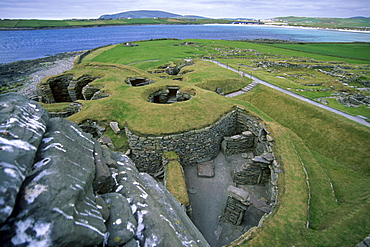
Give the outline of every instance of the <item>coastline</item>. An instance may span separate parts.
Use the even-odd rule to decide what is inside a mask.
[[[0,31],[11,31],[34,30],[40,30],[57,29],[92,28],[106,27],[117,26],[127,26],[150,25],[215,25],[238,26],[251,26],[266,27],[287,28],[308,29],[312,30],[335,31],[346,32],[363,33],[370,34],[370,29],[369,31],[365,30],[353,29],[340,29],[330,28],[312,27],[298,26],[282,25],[260,24],[234,24],[212,23],[201,24],[189,23],[183,24],[173,23],[149,24],[143,24],[137,23],[139,24],[124,24],[126,25],[118,24],[111,24],[85,25],[67,26],[33,27],[16,27],[8,28],[0,27]]]
[[[288,28],[303,29],[314,30],[333,31],[348,32],[359,33],[363,33],[370,34],[370,31],[361,30],[351,29],[338,29],[328,28],[312,27],[296,26],[282,25],[278,25],[260,24],[203,24],[206,25],[218,25],[235,26],[239,26],[258,27],[265,27],[284,28]]]
[[[36,85],[45,77],[60,74],[73,68],[76,57],[86,51],[78,51],[74,52],[69,52],[61,53],[51,56],[35,59],[18,61],[10,63],[0,64],[0,95],[9,92],[16,92],[27,97],[33,99],[36,95]]]

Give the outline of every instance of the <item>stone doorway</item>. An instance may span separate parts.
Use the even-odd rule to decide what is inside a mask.
[[[167,98],[167,103],[172,103],[177,102],[177,93],[179,89],[179,87],[168,87],[168,91],[169,91]]]

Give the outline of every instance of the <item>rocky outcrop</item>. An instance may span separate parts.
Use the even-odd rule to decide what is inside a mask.
[[[9,93],[0,96],[1,99],[0,104],[0,199],[0,224],[4,222],[10,215],[14,207],[17,195],[26,176],[30,173],[36,153],[37,149],[46,130],[46,124],[49,118],[48,113],[39,106],[36,102],[32,102],[23,97],[18,97],[13,93]]]
[[[72,102],[74,103],[70,103],[67,107],[65,107],[64,111],[53,112],[49,112],[49,116],[52,117],[66,118],[78,112],[82,108],[82,104],[81,104],[77,102]]]
[[[134,163],[125,155],[111,151],[94,140],[90,134],[85,133],[75,124],[60,118],[48,119],[47,113],[36,103],[15,94],[0,95],[0,126],[1,130],[0,145],[0,177],[0,196],[1,210],[0,237],[2,246],[165,246],[208,246],[206,241],[187,216],[180,205],[165,188],[146,173],[139,173]]]

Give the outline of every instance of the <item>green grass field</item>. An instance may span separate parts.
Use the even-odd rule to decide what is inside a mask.
[[[308,44],[302,43],[300,44],[268,44],[271,46],[288,49],[290,50],[301,51],[316,54],[325,55],[342,58],[349,58],[361,60],[370,61],[370,43],[362,44],[340,44],[342,43],[334,44],[316,44],[312,43]]]
[[[276,147],[284,165],[284,175],[279,184],[283,189],[279,202],[279,207],[273,216],[267,219],[266,224],[253,235],[249,241],[245,242],[245,246],[293,246],[353,246],[367,235],[369,230],[370,190],[365,188],[370,180],[370,168],[368,164],[370,159],[369,145],[370,132],[368,128],[361,126],[272,90],[263,86],[258,86],[249,93],[238,97],[242,101],[249,102],[269,116],[273,121],[267,123],[277,143]],[[303,168],[305,168],[310,186],[309,190],[305,182],[306,178]],[[362,151],[356,148],[365,145]],[[310,228],[305,228],[308,221]],[[308,204],[308,195],[310,195],[310,203]],[[360,227],[355,227],[359,221]]]
[[[111,95],[107,98],[90,101],[80,101],[84,107],[68,119],[78,123],[90,118],[102,123],[117,121],[120,126],[125,126],[138,135],[159,135],[182,132],[208,126],[218,119],[236,105],[244,108],[252,114],[262,119],[275,141],[274,150],[283,171],[279,175],[279,205],[260,228],[254,228],[232,244],[236,246],[354,246],[367,236],[370,231],[370,134],[369,128],[261,85],[244,94],[234,98],[227,98],[213,92],[218,87],[232,91],[244,86],[250,82],[249,78],[241,78],[238,74],[201,59],[211,57],[232,67],[252,74],[257,77],[284,88],[314,90],[300,92],[309,98],[330,96],[333,92],[344,91],[352,93],[357,89],[345,85],[337,78],[309,68],[265,67],[256,66],[259,62],[268,61],[276,63],[309,64],[319,64],[326,66],[334,63],[345,66],[347,71],[358,73],[360,67],[367,67],[370,61],[360,60],[362,54],[345,51],[341,55],[336,44],[325,44],[327,51],[321,50],[307,44],[308,49],[304,51],[238,41],[188,40],[186,44],[178,40],[139,41],[137,47],[126,47],[121,44],[110,46],[95,50],[82,59],[82,63],[66,73],[72,74],[77,78],[83,75],[89,75],[101,78],[89,84],[102,86],[104,91]],[[185,90],[194,91],[196,95],[190,100],[173,104],[154,104],[147,101],[149,94],[164,88],[169,85],[175,85]],[[181,82],[164,73],[150,73],[160,66],[178,64],[181,59],[192,58],[195,64],[182,68]],[[141,87],[131,87],[125,83],[126,77],[146,77],[155,83]],[[350,112],[367,116],[369,107],[350,108],[340,105],[342,111]],[[125,136],[116,137],[113,133],[109,133],[118,148],[125,144]],[[321,82],[321,86],[301,86],[305,82]],[[348,44],[348,50],[356,51],[361,44]],[[362,76],[368,76],[368,70],[362,69]],[[173,193],[180,193],[176,189],[184,186],[176,185]],[[336,104],[328,99],[330,107]]]
[[[136,18],[134,19],[128,19],[106,20],[90,20],[86,19],[66,20],[42,20],[34,19],[6,20],[0,20],[0,28],[60,28],[67,27],[65,28],[76,27],[102,26],[115,25],[138,25],[173,24],[199,24],[222,23],[228,23],[231,21],[219,19],[201,19],[189,21],[190,20],[183,19],[161,18],[157,19],[151,18]]]

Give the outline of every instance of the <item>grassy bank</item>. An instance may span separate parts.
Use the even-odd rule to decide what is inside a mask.
[[[368,164],[369,159],[370,133],[369,129],[316,108],[263,86],[258,86],[249,93],[237,98],[242,101],[251,103],[274,121],[268,121],[269,130],[276,140],[277,153],[281,156],[284,171],[279,182],[280,191],[279,206],[274,216],[268,218],[262,228],[256,229],[256,234],[252,234],[250,240],[245,242],[245,246],[264,246],[268,245],[281,246],[352,246],[361,241],[369,232],[369,213],[370,191],[368,187],[370,171]]]

